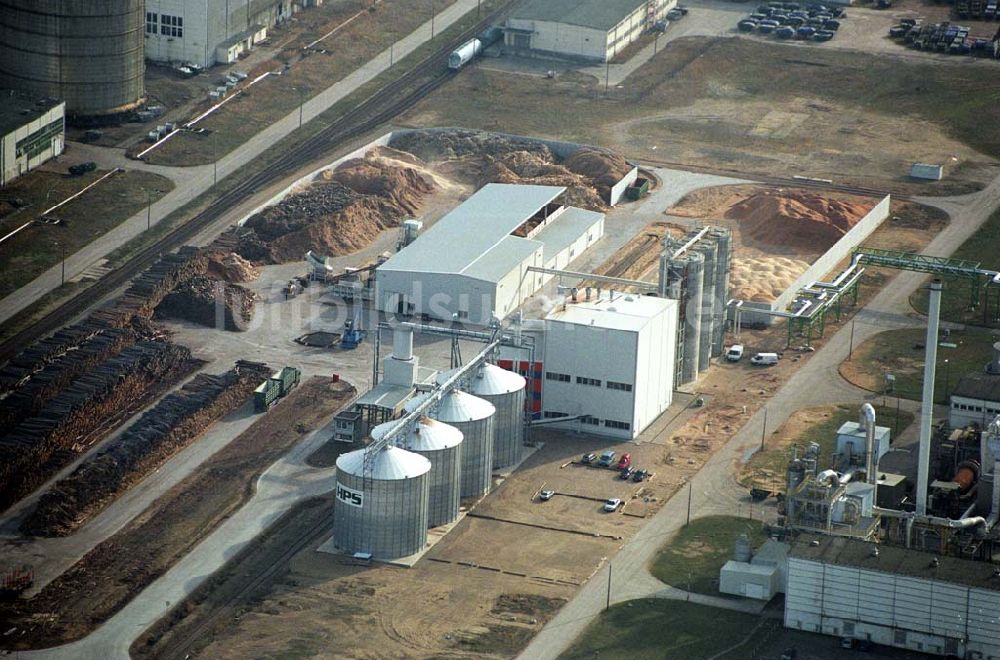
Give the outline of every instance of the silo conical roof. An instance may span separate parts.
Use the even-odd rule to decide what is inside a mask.
[[[408,450],[417,451],[436,451],[458,446],[463,441],[463,433],[454,427],[422,415],[410,431],[401,433],[394,438],[396,445]],[[401,420],[393,420],[374,427],[371,432],[372,440],[380,440],[390,430],[399,424]]]
[[[519,374],[492,364],[487,363],[469,375],[468,390],[470,394],[484,396],[500,395],[521,390],[526,387],[526,379]],[[436,382],[440,384],[449,379],[456,370],[441,372],[436,378]]]
[[[436,420],[447,423],[454,423],[478,421],[492,416],[495,412],[495,406],[487,401],[458,390],[452,390],[438,402],[436,411],[433,415]],[[410,400],[405,407],[406,411],[411,411],[429,395],[422,394]]]
[[[430,471],[431,465],[430,461],[424,457],[394,446],[388,446],[378,451],[373,460],[371,478],[381,480],[409,479],[420,476]],[[337,470],[359,477],[364,475],[364,461],[365,449],[341,455],[336,462]]]

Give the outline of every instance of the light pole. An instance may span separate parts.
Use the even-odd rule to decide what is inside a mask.
[[[848,361],[852,360],[853,348],[853,344],[855,325],[855,319],[852,319],[850,336]]]
[[[431,22],[431,38],[433,39],[435,35],[435,25],[436,3],[432,1],[431,6],[432,11]]]
[[[949,391],[950,379],[950,366],[949,359],[944,359],[945,373],[945,389],[944,391],[946,399],[947,399]]]
[[[763,408],[763,420],[761,442],[761,451],[763,451],[765,443],[767,419],[767,408],[765,405]]]
[[[293,88],[298,92],[299,100],[299,110],[298,127],[301,128],[303,123],[303,116],[304,98],[303,91],[301,87]]]
[[[150,189],[146,189],[147,195],[147,232],[151,226],[151,208],[152,200],[151,198],[152,192]]]

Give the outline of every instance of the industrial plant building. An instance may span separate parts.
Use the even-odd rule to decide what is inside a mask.
[[[65,115],[71,118],[90,121],[119,114],[136,108],[144,101],[143,0],[95,0],[87,2],[66,2],[62,0],[6,0],[0,11],[0,88],[16,89],[35,96],[65,101]]]
[[[555,201],[566,189],[558,186],[488,184],[377,268],[376,308],[386,313],[421,316],[449,322],[456,320],[475,325],[487,326],[493,319],[505,319],[552,277],[529,269],[562,267],[604,236],[604,214],[559,204]]]
[[[0,90],[0,186],[6,185],[21,175],[37,167],[63,152],[65,139],[65,103],[35,97],[11,90]]]
[[[982,428],[1000,412],[1000,341],[993,346],[993,360],[980,372],[968,374],[962,377],[952,391],[950,397],[950,425],[956,429],[975,424]]]
[[[633,439],[670,406],[673,391],[674,355],[678,301],[656,297],[616,294],[594,301],[566,302],[549,313],[544,322],[544,349],[540,357],[545,371],[542,387],[542,418],[553,420],[564,417],[571,418],[563,423],[554,421],[553,426],[582,430],[601,435]]]
[[[205,67],[218,63],[230,63],[267,37],[267,29],[285,20],[307,2],[287,0],[146,0],[144,23],[146,57],[152,61],[168,63],[192,63]]]
[[[519,54],[536,53],[603,62],[609,61],[658,22],[663,20],[667,12],[676,5],[676,0],[528,0],[513,11],[507,19],[503,28],[505,35],[505,48]]]
[[[878,644],[927,653],[979,659],[1000,657],[1000,576],[995,565],[920,552],[904,548],[868,543],[844,537],[805,534],[792,544],[788,559],[784,622],[788,628],[871,641]]]

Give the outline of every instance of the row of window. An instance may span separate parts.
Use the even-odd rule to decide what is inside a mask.
[[[953,409],[971,412],[975,412],[980,413],[984,411],[989,414],[1000,414],[1000,408],[996,408],[992,406],[980,406],[969,404],[961,404],[957,403],[952,406]]]
[[[183,18],[179,16],[175,16],[164,14],[158,14],[154,12],[146,12],[145,29],[146,34],[157,34],[157,32],[165,36],[174,37],[183,37]]]
[[[52,147],[52,140],[63,133],[64,125],[63,119],[61,118],[51,122],[34,133],[23,138],[15,143],[15,154],[18,159],[25,155],[29,160],[43,153]]]
[[[572,377],[568,374],[553,372],[546,372],[546,380],[568,383],[572,381]],[[607,381],[606,386],[608,389],[631,392],[633,388],[631,384],[613,381]],[[575,379],[576,384],[601,387],[603,383],[600,379],[578,376]]]
[[[631,426],[630,423],[616,420],[604,419],[603,423],[605,427],[626,430],[630,430]],[[555,411],[543,411],[543,418],[552,419],[571,416],[568,413]],[[580,418],[581,423],[595,426],[599,426],[602,422],[600,419],[592,416],[587,415]]]

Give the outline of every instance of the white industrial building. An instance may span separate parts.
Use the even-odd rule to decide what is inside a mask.
[[[168,63],[193,63],[205,67],[218,63],[230,63],[267,37],[267,29],[282,22],[304,6],[320,5],[322,0],[145,0],[145,57],[152,61]]]
[[[611,59],[638,38],[658,21],[663,20],[667,12],[676,5],[676,0],[528,0],[513,11],[505,22],[504,28],[506,49],[521,53],[531,52],[604,62]]]
[[[554,203],[564,187],[503,184],[488,184],[455,209],[436,222],[432,227],[377,268],[375,301],[378,309],[387,313],[425,316],[433,319],[482,325],[508,316],[550,279],[551,275],[530,271],[531,267],[562,268],[603,236],[604,214]]]
[[[950,416],[949,423],[952,428],[962,428],[974,423],[983,429],[996,415],[1000,414],[1000,341],[993,348],[993,359],[982,372],[969,374],[961,378],[950,395]]]
[[[744,537],[737,542],[737,553],[741,543],[745,541],[747,556],[739,557],[727,561],[720,571],[719,592],[727,594],[767,601],[776,595],[785,592],[787,576],[787,562],[788,544],[769,538],[757,552],[750,554],[749,540]]]
[[[897,547],[873,544],[845,537],[803,534],[794,542],[788,557],[784,623],[788,628],[871,641],[878,644],[927,653],[966,658],[1000,658],[1000,577],[994,564],[964,560]]]
[[[567,302],[553,309],[544,320],[544,346],[540,356],[544,367],[544,381],[542,385],[542,419],[572,418],[564,422],[553,421],[552,426],[629,439],[634,438],[669,407],[672,400],[676,327],[678,318],[678,303],[674,300],[647,296],[617,294],[592,301]]]
[[[10,90],[0,90],[0,186],[8,184],[19,176],[41,165],[50,159],[63,153],[65,138],[65,103],[39,99],[33,96]]]

